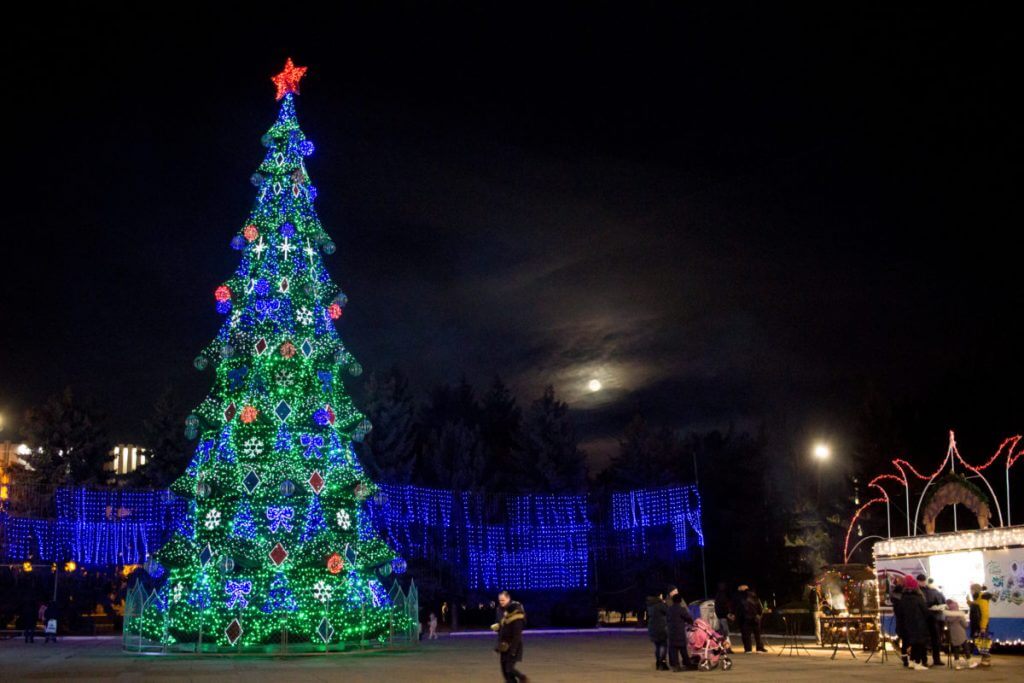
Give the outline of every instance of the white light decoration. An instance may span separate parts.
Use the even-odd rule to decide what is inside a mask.
[[[312,594],[314,599],[322,603],[329,601],[333,593],[333,587],[322,580],[320,580],[313,585]]]
[[[241,449],[244,455],[251,458],[255,458],[262,454],[264,447],[262,441],[257,437],[249,437],[243,444]]]
[[[1024,546],[1024,526],[1013,526],[939,534],[923,535],[889,539],[877,542],[874,547],[875,557],[890,557],[910,555],[923,555],[947,552],[990,549],[1017,546]]]
[[[209,530],[217,528],[221,522],[221,514],[219,510],[215,509],[211,509],[205,516],[204,523],[205,528]]]
[[[177,583],[171,591],[171,598],[174,603],[180,602],[183,596],[184,592],[184,587],[182,583]]]
[[[347,511],[343,510],[339,510],[336,515],[336,518],[338,526],[343,529],[346,530],[350,529],[351,525],[351,515]]]

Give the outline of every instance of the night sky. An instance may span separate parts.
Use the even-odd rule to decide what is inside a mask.
[[[249,178],[263,157],[259,139],[277,115],[271,77],[289,56],[309,68],[298,102],[299,122],[318,150],[308,161],[321,219],[340,247],[327,266],[350,298],[340,334],[368,372],[398,365],[420,391],[464,376],[482,388],[499,372],[527,403],[549,382],[571,404],[595,462],[602,462],[635,409],[681,429],[750,428],[779,417],[798,430],[846,434],[866,387],[909,404],[942,399],[933,428],[938,446],[961,418],[976,426],[977,447],[988,454],[1024,417],[1020,196],[1019,23],[994,8],[854,4],[842,7],[657,3],[622,3],[618,7],[543,9],[485,3],[479,8],[353,10],[336,15],[288,14],[260,24],[191,12],[151,19],[120,14],[11,20],[5,54],[6,123],[0,357],[0,409],[15,434],[20,412],[67,385],[110,412],[116,437],[135,438],[158,393],[172,386],[189,406],[202,400],[211,378],[190,363],[220,326],[211,292],[238,264],[228,244],[255,200]],[[586,392],[591,377],[604,382],[605,392]]]

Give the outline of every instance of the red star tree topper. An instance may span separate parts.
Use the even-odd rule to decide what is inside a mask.
[[[299,83],[307,71],[307,67],[299,67],[294,64],[291,58],[288,58],[282,71],[277,75],[272,77],[272,81],[275,85],[277,90],[276,99],[279,100],[287,94],[292,93],[299,94]]]

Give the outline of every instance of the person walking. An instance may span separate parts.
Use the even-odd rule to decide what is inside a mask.
[[[528,678],[516,669],[516,664],[522,661],[523,653],[523,642],[522,635],[526,617],[525,612],[521,604],[512,600],[508,591],[502,591],[497,598],[503,614],[498,624],[498,644],[495,649],[499,654],[502,675],[506,683],[527,683]]]
[[[731,648],[729,637],[729,620],[734,618],[726,582],[720,582],[714,599],[714,609],[717,622],[718,622],[717,631],[725,640],[727,647]]]
[[[738,610],[743,612],[743,618],[741,632],[745,653],[750,653],[752,645],[752,635],[757,652],[762,653],[767,652],[762,639],[761,623],[763,614],[763,606],[756,593],[753,589],[746,589],[744,599]]]
[[[660,595],[651,595],[646,598],[647,626],[649,638],[654,645],[656,670],[670,670],[666,660],[668,644],[668,627],[667,623],[668,607]]]
[[[949,598],[946,602],[946,610],[944,614],[944,619],[948,629],[951,649],[951,653],[955,658],[954,669],[959,670],[966,668],[977,668],[978,662],[970,662],[971,657],[970,646],[967,636],[968,625],[966,616],[960,610],[955,600]]]
[[[914,577],[907,575],[904,580],[904,588],[901,598],[894,608],[897,619],[897,628],[903,630],[900,634],[901,641],[905,640],[910,650],[910,657],[913,662],[912,668],[916,670],[928,670],[927,644],[929,640],[929,628],[928,621],[930,617],[929,611],[925,605],[925,599]]]
[[[930,616],[928,624],[933,666],[943,666],[944,662],[941,658],[941,635],[944,622],[945,598],[942,594],[934,585],[934,579],[928,578],[923,574],[919,574],[916,578],[921,587]]]
[[[894,578],[891,596],[891,600],[895,623],[895,628],[899,643],[900,657],[904,668],[909,667],[908,643],[903,626],[899,605],[903,594],[903,586],[902,579],[898,578]]]
[[[24,631],[24,643],[34,643],[34,638],[37,622],[37,607],[33,600],[26,600],[22,603],[17,622],[17,627]]]
[[[670,667],[672,671],[680,672],[691,666],[687,646],[687,625],[692,624],[693,619],[688,610],[683,604],[682,595],[677,592],[671,597],[672,603],[668,608],[666,613],[667,621],[668,649]]]
[[[428,626],[428,639],[437,639],[437,629],[438,621],[437,617],[435,613],[431,612],[429,617]]]

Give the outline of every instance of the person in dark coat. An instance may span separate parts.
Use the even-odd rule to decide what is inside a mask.
[[[723,636],[727,644],[729,643],[729,621],[734,618],[734,614],[732,610],[732,604],[727,589],[726,583],[720,581],[714,600],[714,607],[716,618],[718,622],[718,633]]]
[[[762,639],[761,626],[763,607],[759,598],[753,589],[746,589],[743,603],[737,607],[737,611],[742,612],[741,633],[745,653],[751,652],[753,639],[757,652],[767,652]]]
[[[902,579],[894,579],[892,592],[890,597],[894,616],[896,633],[899,640],[899,645],[901,660],[904,667],[909,667],[908,643],[902,625],[902,620],[899,614],[899,605],[903,595],[903,588]]]
[[[928,579],[923,573],[916,577],[925,599],[926,606],[929,610],[929,637],[933,660],[933,666],[942,666],[946,663],[941,659],[941,636],[944,624],[945,597],[934,585],[934,579]],[[941,611],[932,608],[941,607]]]
[[[909,646],[911,659],[914,663],[912,668],[920,670],[927,669],[927,644],[929,640],[929,623],[930,615],[925,603],[924,595],[919,589],[916,579],[912,576],[907,576],[904,580],[903,595],[894,608],[901,640],[905,640]]]
[[[667,619],[668,607],[660,595],[654,595],[646,597],[647,627],[649,637],[655,648],[656,670],[669,670],[666,660],[668,642]]]
[[[503,611],[502,617],[498,625],[498,644],[495,649],[499,654],[502,674],[506,683],[526,683],[528,679],[525,675],[515,669],[516,664],[522,660],[523,654],[523,642],[522,635],[526,617],[525,612],[521,604],[512,600],[508,592],[504,590],[499,596],[499,603]]]
[[[23,630],[25,643],[33,643],[37,620],[37,605],[31,600],[27,600],[22,603],[17,622],[17,627]]]
[[[667,624],[669,659],[671,670],[678,672],[684,670],[683,666],[691,666],[687,648],[687,626],[693,623],[693,619],[683,602],[682,596],[677,592],[672,598],[672,603],[667,610]]]

